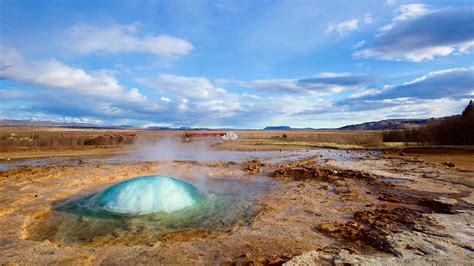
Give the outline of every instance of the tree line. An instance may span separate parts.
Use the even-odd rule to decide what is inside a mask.
[[[414,142],[426,144],[447,145],[474,145],[474,105],[472,99],[461,114],[461,115],[454,116],[431,122],[429,124],[416,128],[403,130],[383,131],[383,142]]]

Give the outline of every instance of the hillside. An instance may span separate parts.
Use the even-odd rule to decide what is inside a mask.
[[[104,129],[122,129],[131,128],[128,126],[100,125],[89,123],[85,123],[63,122],[41,121],[35,120],[20,120],[4,119],[0,119],[0,127],[49,127],[72,128],[81,128]]]
[[[431,118],[429,119],[392,119],[370,122],[366,122],[366,123],[350,125],[339,128],[337,129],[341,130],[388,130],[409,129],[414,128],[425,125],[431,122],[440,119],[438,118]]]
[[[263,129],[264,130],[291,130],[292,128],[288,126],[268,126]]]

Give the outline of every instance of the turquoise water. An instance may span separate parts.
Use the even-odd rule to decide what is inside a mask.
[[[236,224],[244,224],[249,222],[255,214],[254,201],[259,194],[267,189],[270,184],[265,177],[261,182],[248,183],[237,180],[213,180],[202,191],[189,183],[176,178],[161,176],[146,176],[131,179],[118,183],[94,194],[81,197],[55,207],[49,215],[29,228],[29,239],[42,241],[46,239],[57,244],[83,244],[96,243],[101,244],[125,243],[131,245],[153,243],[160,240],[161,234],[188,229],[203,229],[211,231],[220,231],[231,227]]]
[[[164,176],[143,176],[130,179],[111,186],[91,197],[75,202],[81,207],[86,208],[93,212],[99,212],[103,211],[112,213],[129,214],[148,214],[160,212],[170,213],[176,211],[192,207],[193,205],[205,204],[206,199],[206,195],[191,184],[175,178]]]

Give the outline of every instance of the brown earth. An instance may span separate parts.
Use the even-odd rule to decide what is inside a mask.
[[[421,263],[469,264],[474,258],[474,227],[472,223],[474,198],[472,194],[474,171],[446,166],[426,160],[420,155],[370,154],[359,160],[336,160],[329,157],[305,156],[303,152],[299,159],[286,162],[274,162],[270,159],[259,159],[236,161],[109,162],[105,156],[98,161],[73,163],[67,158],[55,165],[23,166],[0,171],[0,263],[41,264],[148,264],[152,261],[159,264],[266,264],[331,262],[352,263],[357,260],[369,263],[396,264],[409,260]],[[217,230],[190,228],[159,234],[129,230],[106,232],[102,235],[88,235],[87,241],[71,242],[65,237],[62,225],[48,219],[54,214],[53,206],[64,201],[102,188],[112,183],[136,176],[154,174],[177,174],[185,180],[195,181],[196,174],[205,177],[206,182],[231,181],[244,188],[256,187],[263,182],[270,184],[258,193],[250,209],[251,216],[245,217]],[[250,132],[242,142],[217,144],[217,149],[238,149],[252,145],[264,133]],[[77,218],[77,233],[81,238],[81,221]],[[347,151],[348,159],[353,151]]]

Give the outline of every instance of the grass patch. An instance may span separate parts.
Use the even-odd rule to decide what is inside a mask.
[[[329,143],[323,143],[305,142],[301,142],[295,141],[297,142],[283,141],[276,141],[274,142],[263,142],[255,143],[255,145],[264,145],[285,146],[292,146],[313,147],[322,148],[343,149],[365,149],[365,147],[356,145],[345,144]]]

